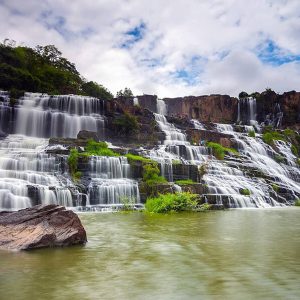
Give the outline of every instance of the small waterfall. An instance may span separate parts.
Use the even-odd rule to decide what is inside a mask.
[[[237,124],[252,125],[257,125],[256,117],[257,113],[256,99],[252,97],[249,97],[245,98],[239,99],[238,104],[238,111]]]
[[[130,179],[130,166],[128,163],[127,158],[123,157],[101,157],[93,156],[90,161],[90,169],[89,174],[92,178],[89,187],[89,200],[88,205],[93,206],[104,206],[117,204],[121,204],[125,201],[129,201],[135,203],[140,203],[140,200],[138,184],[135,180]]]
[[[157,114],[162,115],[167,115],[167,108],[166,104],[163,100],[157,99]]]
[[[190,121],[194,128],[200,130],[205,130],[205,129],[204,125],[197,120],[195,119],[191,119]]]
[[[134,97],[133,100],[133,105],[135,106],[139,106],[139,101],[137,97]]]

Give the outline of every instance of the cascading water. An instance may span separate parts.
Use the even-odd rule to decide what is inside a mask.
[[[123,157],[97,157],[95,156],[91,158],[89,165],[90,169],[89,174],[91,177],[91,182],[89,186],[89,201],[88,206],[96,206],[100,207],[103,206],[121,204],[128,201],[132,204],[136,204],[140,203],[140,198],[139,194],[138,183],[130,178],[130,166],[128,163],[127,158]]]
[[[256,99],[252,97],[249,97],[245,98],[239,99],[238,104],[238,111],[237,124],[252,125],[257,125],[256,116],[257,114],[256,109]]]
[[[18,105],[15,106],[16,121],[14,131],[14,133],[30,136],[47,138],[48,137],[64,137],[75,138],[80,130],[86,130],[101,133],[103,136],[104,120],[102,116],[103,110],[103,102],[96,98],[72,95],[60,96],[50,96],[46,94],[29,93],[25,93],[24,97],[20,98]]]
[[[130,179],[130,168],[126,158],[118,157],[92,157],[90,163],[90,171],[88,175],[91,179],[87,195],[81,194],[70,179],[66,170],[66,155],[53,155],[47,154],[47,150],[54,150],[56,146],[48,146],[48,137],[62,137],[75,138],[80,130],[86,130],[96,132],[103,137],[104,124],[103,111],[103,102],[95,98],[71,95],[65,96],[51,96],[44,94],[26,93],[12,109],[8,93],[1,91],[0,96],[0,134],[13,133],[0,141],[0,209],[13,210],[28,207],[39,203],[46,204],[54,203],[70,207],[79,207],[87,205],[99,205],[120,204],[121,198],[127,197],[131,199],[135,199],[135,203],[139,203],[139,192],[137,182]]]

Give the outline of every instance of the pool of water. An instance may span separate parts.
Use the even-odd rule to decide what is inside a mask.
[[[299,283],[300,271],[300,209],[294,208],[287,209],[239,210],[161,215],[148,215],[141,212],[129,213],[82,213],[80,217],[87,231],[89,241],[86,245],[60,249],[47,249],[28,252],[0,252],[0,299],[152,299],[300,299]]]

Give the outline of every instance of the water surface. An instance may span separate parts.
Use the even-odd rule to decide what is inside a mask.
[[[88,213],[79,215],[87,231],[89,242],[83,247],[79,246],[62,249],[49,249],[26,252],[0,252],[0,299],[152,299],[299,299],[300,251],[299,227],[300,223],[300,208],[254,210],[235,210],[203,213],[160,215],[148,215],[140,212],[106,214]]]

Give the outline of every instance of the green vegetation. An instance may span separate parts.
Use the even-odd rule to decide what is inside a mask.
[[[272,188],[277,194],[279,191],[280,187],[276,184],[272,184]]]
[[[164,177],[159,175],[160,173],[160,171],[157,163],[155,162],[151,162],[153,163],[147,163],[143,165],[143,181],[149,186],[161,183],[166,183],[167,181]]]
[[[131,154],[132,153],[129,153],[125,155],[125,158],[126,156],[129,162],[139,161],[145,163],[152,163],[153,161],[151,159],[143,157],[143,156]]]
[[[85,152],[84,152],[80,155],[87,156],[93,156],[91,155],[100,156],[120,156],[120,154],[113,151],[114,150],[109,149],[107,144],[104,142],[97,142],[91,139],[90,140],[89,139],[85,148]]]
[[[133,211],[134,209],[134,204],[136,203],[136,199],[133,197],[127,197],[125,196],[120,198],[120,203],[123,204],[122,211]]]
[[[275,145],[274,144],[274,140],[280,140],[284,141],[286,140],[284,136],[280,133],[276,131],[268,131],[264,133],[263,133],[262,137],[263,141],[271,146]]]
[[[296,162],[300,168],[300,158],[297,158]]]
[[[248,136],[251,137],[255,138],[256,135],[254,130],[250,130],[252,131],[249,131]]]
[[[117,92],[116,97],[119,98],[123,98],[121,97],[128,99],[128,98],[132,98],[133,96],[133,94],[130,88],[125,87],[124,90],[121,90]]]
[[[0,89],[9,90],[13,99],[20,98],[15,96],[17,91],[41,92],[51,94],[75,94],[99,97],[104,100],[109,100],[114,97],[106,88],[92,81],[88,82],[81,77],[74,64],[68,61],[66,58],[62,57],[62,53],[53,45],[41,46],[39,45],[33,48],[22,46],[16,46],[16,42],[6,39],[0,46]]]
[[[296,156],[298,156],[298,151],[297,147],[293,144],[291,146],[291,152]]]
[[[212,148],[214,156],[218,159],[221,160],[223,160],[225,155],[225,152],[228,152],[237,155],[239,154],[238,151],[232,148],[227,148],[222,146],[221,144],[212,142],[207,142],[206,146]]]
[[[116,132],[120,133],[121,134],[131,134],[137,132],[139,128],[139,124],[136,116],[133,115],[127,112],[124,113],[124,114],[116,118],[113,123],[115,126]]]
[[[172,160],[172,165],[181,165],[182,164],[180,160]]]
[[[281,155],[279,154],[275,154],[275,157],[274,158],[276,162],[280,163],[284,163],[285,162],[285,158]]]
[[[300,199],[298,197],[295,201],[295,206],[300,206]]]
[[[288,129],[285,129],[283,133],[284,135],[285,136],[291,138],[295,137],[296,133],[292,130],[290,128],[286,128]]]
[[[198,183],[196,182],[191,179],[187,179],[183,180],[178,180],[174,182],[179,185],[185,185],[194,184]]]
[[[241,189],[240,190],[240,194],[246,196],[250,196],[251,195],[251,191],[249,189],[245,188]]]
[[[81,174],[81,173],[77,171],[78,166],[78,162],[79,154],[77,149],[71,149],[70,154],[67,161],[69,161],[68,162],[70,173],[74,181],[76,181],[80,178]]]
[[[182,192],[184,193],[168,194],[160,195],[154,198],[148,198],[145,205],[146,211],[153,213],[165,213],[172,212],[189,211],[193,211],[197,209],[198,204],[197,200],[196,200],[198,196],[196,194],[192,194],[187,192]]]
[[[248,93],[247,93],[243,91],[239,93],[239,99],[245,98],[249,97]]]

